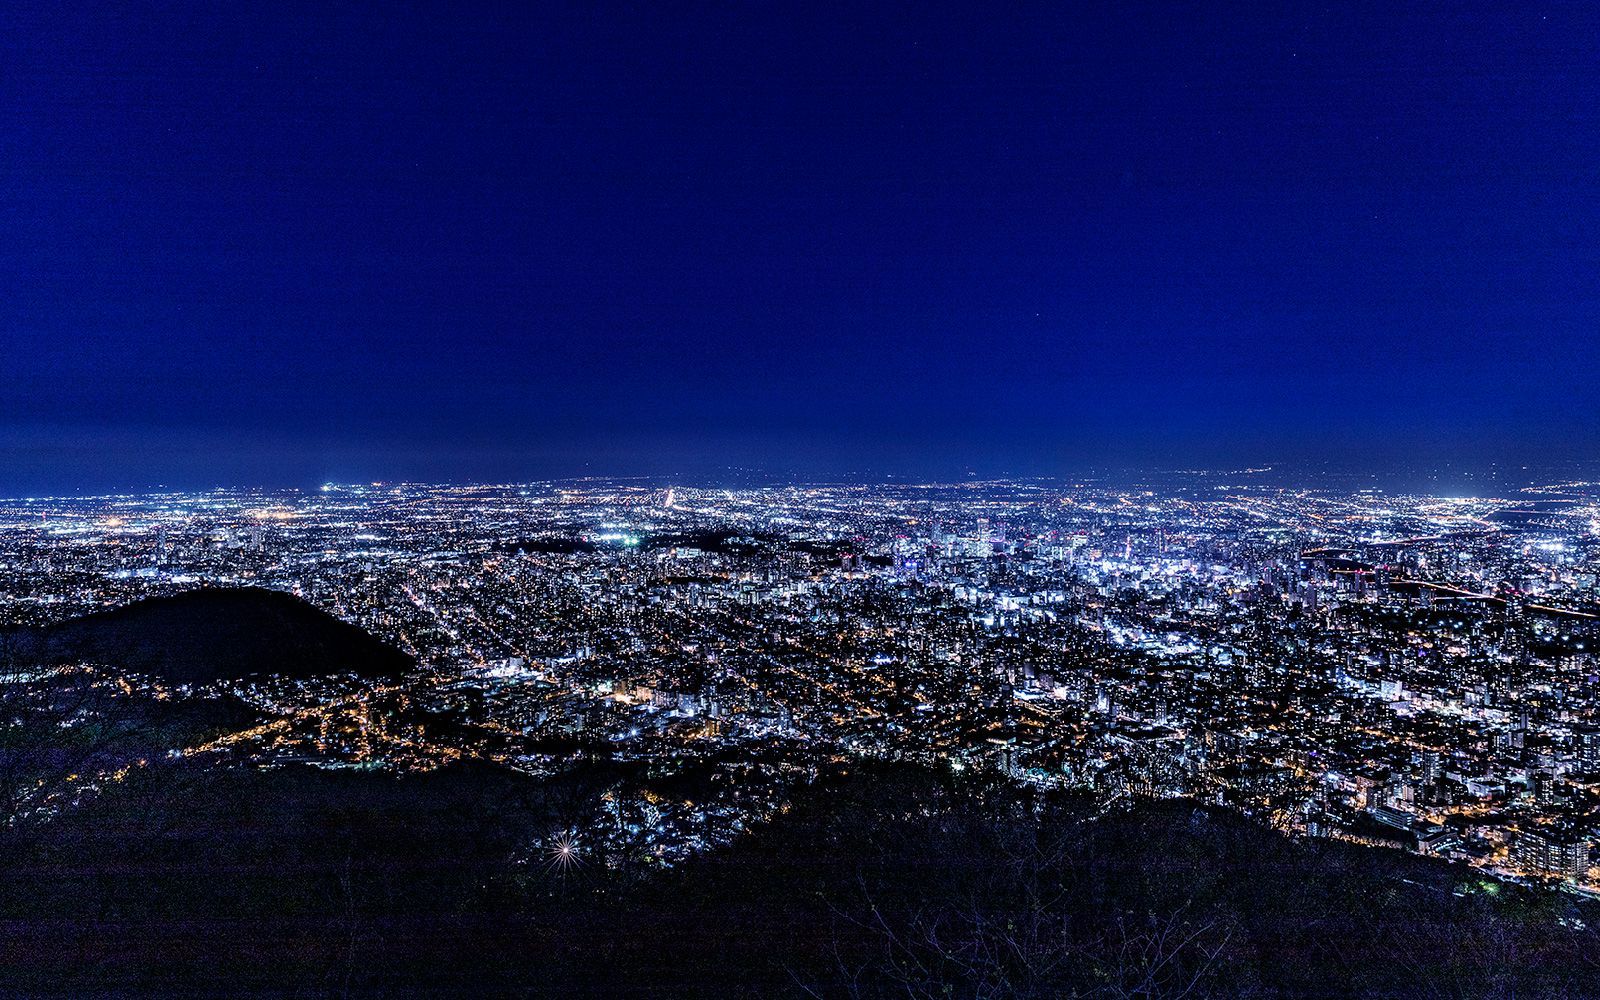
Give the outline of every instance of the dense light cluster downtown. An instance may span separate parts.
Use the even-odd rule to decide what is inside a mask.
[[[920,485],[759,486],[722,490],[638,480],[577,480],[502,486],[332,485],[306,492],[223,491],[0,502],[0,628],[40,627],[114,606],[194,589],[253,587],[289,592],[415,657],[403,676],[248,677],[192,686],[141,675],[114,661],[73,665],[126,699],[230,706],[200,740],[146,744],[26,803],[36,813],[64,809],[157,759],[205,768],[305,766],[427,772],[449,762],[486,760],[544,777],[596,759],[640,769],[563,829],[532,832],[527,858],[565,866],[630,856],[665,865],[733,839],[784,809],[790,790],[863,758],[898,759],[1090,793],[1109,811],[1149,798],[1184,798],[1234,809],[1295,837],[1336,838],[1455,859],[1479,871],[1459,891],[1495,891],[1499,880],[1547,883],[1590,895],[1600,890],[1593,840],[1600,817],[1600,482],[1551,482],[1466,496],[1401,494],[1370,487],[1285,488],[1251,471],[1170,473],[1138,482],[1024,480]],[[61,727],[82,726],[101,704],[87,701]],[[678,772],[697,774],[692,791],[671,791]]]

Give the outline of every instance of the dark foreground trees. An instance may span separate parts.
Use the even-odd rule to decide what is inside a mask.
[[[1470,872],[1414,858],[1336,844],[1290,842],[1235,816],[1171,802],[1098,817],[1094,802],[1023,795],[998,783],[907,768],[849,769],[799,793],[788,812],[730,847],[668,872],[652,868],[633,847],[577,865],[530,863],[529,845],[585,822],[586,809],[639,776],[605,764],[544,783],[492,768],[466,767],[406,778],[297,770],[216,772],[180,788],[166,774],[140,777],[154,787],[107,794],[14,842],[0,872],[0,994],[289,996],[812,997],[1599,997],[1593,923],[1565,896],[1486,889]]]

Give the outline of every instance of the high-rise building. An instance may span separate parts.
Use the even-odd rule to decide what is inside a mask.
[[[1565,879],[1577,879],[1588,868],[1589,850],[1589,839],[1576,830],[1552,827],[1526,829],[1518,832],[1512,848],[1511,859],[1514,865],[1527,873]]]
[[[1586,726],[1578,729],[1575,735],[1575,757],[1578,768],[1589,773],[1600,772],[1600,727]]]

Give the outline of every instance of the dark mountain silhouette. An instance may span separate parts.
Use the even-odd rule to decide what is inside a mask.
[[[0,878],[0,995],[682,998],[833,997],[1166,998],[1600,998],[1595,962],[1600,926],[1592,905],[1558,894],[1495,885],[1459,865],[1346,843],[1290,840],[1240,816],[1183,802],[1147,803],[1101,816],[1090,799],[1029,793],[995,780],[857,761],[797,793],[792,808],[730,846],[668,871],[649,862],[647,850],[601,855],[598,836],[581,841],[590,862],[568,873],[547,864],[537,836],[573,823],[613,787],[622,765],[606,764],[543,780],[480,764],[403,777],[287,768],[180,775],[153,769],[9,845]]]
[[[175,683],[203,683],[266,674],[306,677],[351,672],[377,678],[405,672],[413,663],[411,657],[290,594],[259,588],[212,588],[146,600],[73,619],[33,634],[28,643],[35,658],[54,661],[71,659],[103,663],[129,671],[158,676]]]

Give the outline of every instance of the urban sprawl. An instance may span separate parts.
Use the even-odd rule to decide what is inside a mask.
[[[782,809],[788,789],[857,758],[899,759],[1095,794],[1109,809],[1145,797],[1185,797],[1238,810],[1293,836],[1338,838],[1454,859],[1496,877],[1600,894],[1593,846],[1600,810],[1600,483],[1564,482],[1473,498],[1267,487],[1245,474],[1190,473],[1138,488],[1076,481],[707,489],[604,479],[501,486],[333,485],[305,492],[242,491],[0,501],[0,627],[42,626],[136,600],[205,587],[260,587],[290,592],[416,657],[415,670],[400,678],[258,676],[189,689],[100,662],[76,667],[132,699],[224,698],[248,707],[249,722],[161,752],[196,764],[426,770],[478,759],[548,776],[597,758],[648,763],[653,779],[692,767],[713,775],[689,796],[656,779],[606,795],[602,808],[532,850],[602,858],[622,840],[664,865],[727,841]],[[50,809],[149,763],[141,758],[78,780]]]

